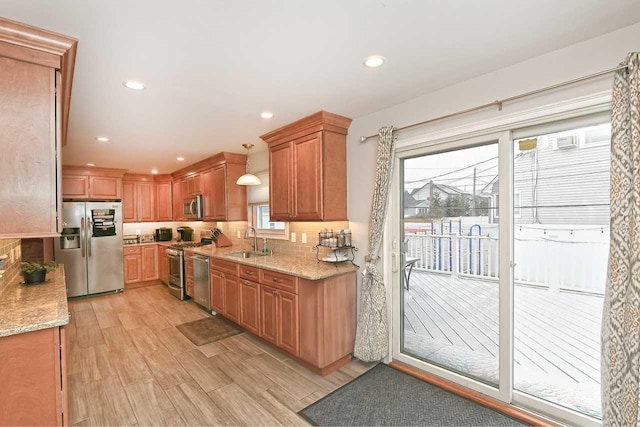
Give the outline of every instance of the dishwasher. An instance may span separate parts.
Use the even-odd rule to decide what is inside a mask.
[[[209,257],[195,254],[193,257],[194,267],[194,301],[201,306],[205,308],[209,311],[211,311],[210,302],[210,285],[209,262]]]

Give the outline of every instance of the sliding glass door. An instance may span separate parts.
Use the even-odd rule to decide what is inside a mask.
[[[397,200],[399,215],[397,222],[400,258],[396,287],[396,351],[394,358],[486,394],[566,421],[583,424],[600,418],[600,326],[607,265],[609,230],[609,174],[610,124],[606,113],[507,131],[492,138],[456,141],[400,153]]]
[[[499,384],[499,260],[498,253],[499,245],[498,216],[485,193],[487,188],[491,188],[498,171],[498,143],[492,142],[484,145],[418,156],[403,160],[402,205],[402,233],[406,248],[403,261],[404,283],[402,291],[403,305],[402,352],[494,386]]]

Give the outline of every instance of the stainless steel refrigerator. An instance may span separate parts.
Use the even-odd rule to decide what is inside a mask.
[[[54,255],[57,262],[64,264],[65,276],[68,292],[68,297],[74,297],[122,290],[124,285],[123,268],[122,215],[122,202],[63,202],[63,230],[61,236],[54,241]]]

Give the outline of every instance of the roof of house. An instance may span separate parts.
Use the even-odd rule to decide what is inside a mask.
[[[433,186],[442,192],[446,193],[450,195],[465,194],[469,194],[455,187],[449,185],[433,182]],[[412,195],[417,193],[423,189],[428,187],[432,182],[429,182],[424,185],[418,188],[414,189],[411,193]]]

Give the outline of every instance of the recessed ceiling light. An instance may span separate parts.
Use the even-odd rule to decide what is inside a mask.
[[[184,157],[180,156],[178,158],[177,156],[177,161],[184,161]]]
[[[158,170],[154,169],[150,172],[153,174],[158,174]]]
[[[123,85],[128,88],[134,90],[144,90],[146,86],[142,83],[138,81],[131,80],[123,81]]]
[[[371,56],[366,58],[365,57],[364,64],[365,66],[371,68],[375,68],[379,67],[384,64],[385,60],[385,58],[381,56]]]
[[[109,138],[104,136],[100,136],[96,137],[96,140],[100,142],[108,142],[109,140]]]
[[[86,163],[86,165],[92,167],[96,165],[93,163]]]
[[[273,117],[273,113],[264,111],[260,115],[261,117],[265,119],[269,119]]]

